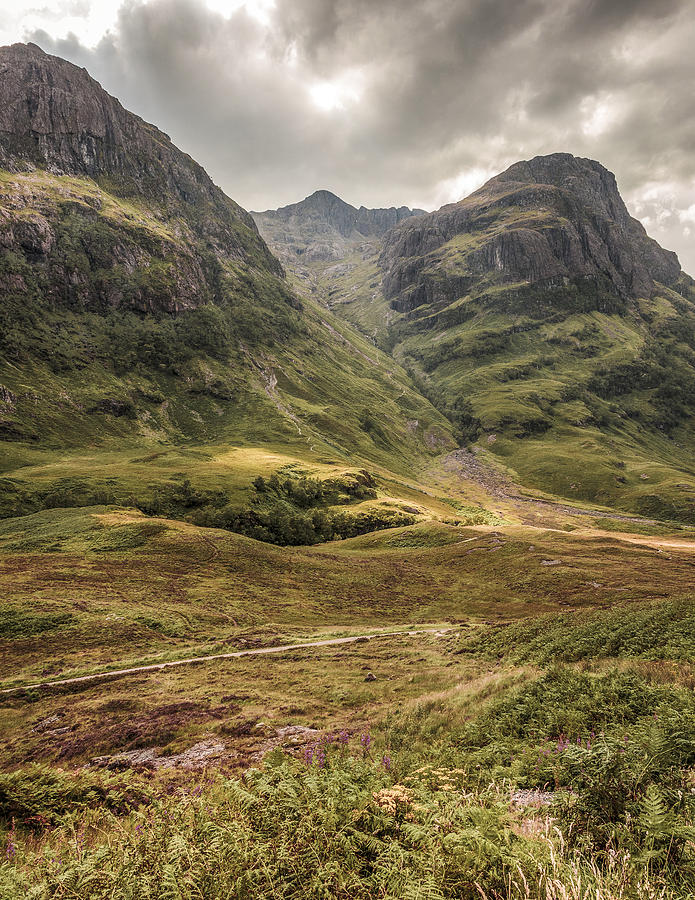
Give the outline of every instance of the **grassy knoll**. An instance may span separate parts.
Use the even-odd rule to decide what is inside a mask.
[[[380,625],[493,618],[507,620],[565,609],[599,607],[690,593],[693,554],[614,539],[520,528],[471,528],[427,523],[307,548],[280,548],[222,531],[144,515],[138,512],[98,508],[86,510],[54,510],[0,524],[0,578],[4,600],[3,672],[16,678],[35,680],[41,674],[61,677],[96,666],[118,667],[155,656],[190,655],[194,650],[223,647],[243,630],[274,624],[278,629]]]

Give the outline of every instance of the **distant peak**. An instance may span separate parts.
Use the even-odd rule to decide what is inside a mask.
[[[304,202],[314,199],[321,199],[338,200],[344,203],[339,196],[332,192],[328,190],[324,189],[319,189],[314,192],[306,197]]]

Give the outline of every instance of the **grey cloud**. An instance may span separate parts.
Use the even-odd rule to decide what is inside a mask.
[[[46,32],[32,36],[42,47],[83,65],[128,107],[167,131],[176,143],[199,160],[228,193],[248,208],[261,209],[294,201],[322,186],[333,190],[352,203],[430,205],[441,198],[442,185],[471,169],[498,170],[517,159],[561,149],[596,158],[615,171],[621,188],[652,225],[655,237],[678,251],[685,265],[695,272],[695,250],[680,212],[695,203],[695,98],[693,94],[695,11],[690,0],[315,0],[278,0],[265,25],[240,9],[227,18],[208,9],[201,0],[129,0],[121,8],[116,29],[91,50],[74,40],[54,41]],[[345,101],[344,108],[324,112],[311,101],[311,86],[347,76],[354,79],[361,93],[358,102]],[[674,208],[664,213],[664,197]]]

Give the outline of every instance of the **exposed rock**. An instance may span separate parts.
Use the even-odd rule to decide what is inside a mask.
[[[166,756],[161,755],[157,748],[146,748],[123,752],[110,756],[95,757],[90,761],[93,766],[115,770],[122,770],[130,768],[151,768],[155,769],[166,768],[201,769],[214,760],[219,759],[225,749],[225,745],[214,739],[208,739],[195,744],[182,753]]]
[[[16,402],[16,395],[8,388],[0,383],[0,402],[12,407]]]
[[[98,179],[104,176],[116,176],[127,181],[128,189],[154,199],[159,199],[163,186],[170,196],[186,204],[212,204],[219,212],[226,211],[228,222],[239,220],[255,231],[251,217],[217,188],[202,167],[173,145],[167,135],[127,110],[82,68],[46,53],[34,44],[17,43],[0,49],[0,165],[13,171],[25,171],[33,165],[57,174],[80,175]]]
[[[289,743],[299,743],[308,738],[313,738],[319,733],[317,729],[299,725],[279,727],[276,731],[276,735],[283,741],[288,740]]]
[[[470,291],[481,278],[493,276],[500,282],[561,286],[577,280],[589,280],[623,297],[652,296],[656,282],[672,285],[681,274],[677,254],[664,250],[648,236],[640,222],[630,216],[619,193],[614,175],[595,161],[560,153],[517,163],[464,200],[427,215],[403,222],[386,234],[380,263],[384,271],[383,291],[402,312],[426,302],[449,301]]]
[[[319,190],[300,202],[277,209],[252,213],[261,233],[276,251],[290,261],[297,258],[307,261],[341,259],[350,252],[360,248],[365,238],[377,238],[403,220],[425,212],[421,210],[412,210],[406,207],[378,209],[355,208],[329,191]],[[337,271],[333,274],[343,274]]]
[[[529,789],[519,789],[512,792],[511,801],[513,805],[524,807],[529,806],[537,806],[537,807],[550,805],[554,800],[556,796],[554,792]]]
[[[85,71],[28,43],[0,48],[0,167],[16,174],[16,180],[3,181],[0,191],[0,248],[11,251],[34,266],[42,281],[41,292],[52,302],[95,308],[129,306],[144,311],[176,312],[209,302],[220,288],[213,258],[221,264],[245,264],[282,276],[283,269],[260,237],[252,217],[215,185],[202,167],[173,145],[166,134],[125,109]],[[14,267],[0,272],[0,290],[18,293],[29,290],[24,273]],[[90,180],[84,184],[56,180],[62,174]],[[124,198],[126,206],[115,204],[112,198]]]
[[[375,682],[377,679],[375,675],[371,672],[369,672],[364,679],[365,682]]]
[[[252,748],[247,756],[253,761],[261,761],[267,752],[280,748],[285,748],[289,750],[296,750],[315,741],[320,732],[316,729],[310,727],[298,725],[290,725],[275,729],[274,733],[260,744]]]
[[[52,715],[40,721],[33,726],[32,731],[36,733],[44,733],[56,728],[64,717],[64,713],[60,712]]]

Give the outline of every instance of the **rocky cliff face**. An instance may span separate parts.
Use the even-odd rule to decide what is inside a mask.
[[[586,281],[624,298],[651,297],[656,283],[673,284],[681,273],[676,254],[664,250],[648,236],[640,222],[630,216],[619,194],[614,175],[597,162],[560,153],[517,163],[465,199],[426,216],[401,223],[386,235],[380,263],[384,272],[384,293],[402,310],[439,299],[450,300],[474,288],[480,281],[555,286]]]
[[[261,232],[277,252],[290,262],[296,258],[308,261],[340,260],[359,244],[379,237],[403,220],[422,214],[423,210],[412,210],[406,207],[377,209],[357,208],[347,203],[329,191],[320,190],[298,203],[274,210],[252,213]]]
[[[0,247],[29,264],[33,273],[19,274],[6,264],[0,274],[0,286],[26,291],[32,281],[50,298],[97,308],[127,305],[140,310],[172,312],[195,307],[214,298],[219,291],[219,269],[227,266],[247,268],[270,275],[282,275],[282,267],[261,239],[251,216],[224,194],[197,163],[175,147],[164,133],[126,110],[83,70],[28,43],[0,48],[0,184]]]

